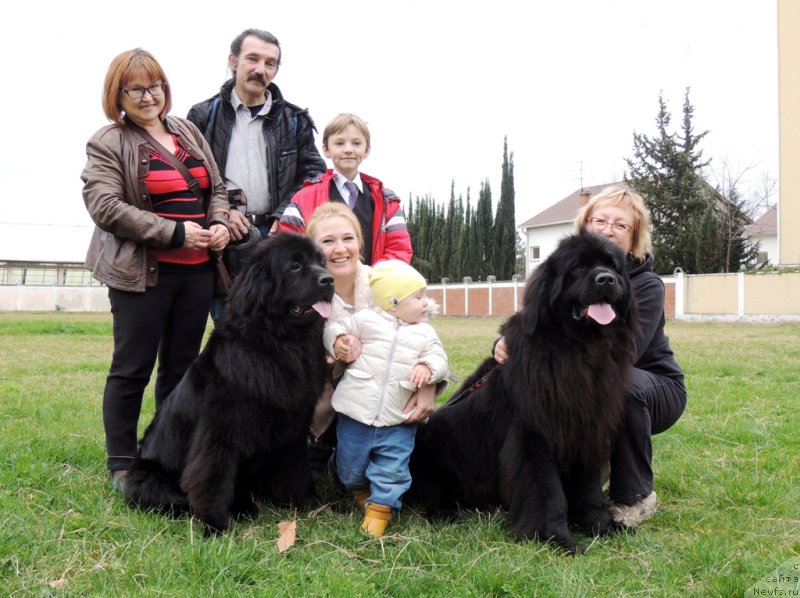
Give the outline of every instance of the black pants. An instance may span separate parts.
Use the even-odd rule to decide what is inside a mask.
[[[634,369],[631,386],[626,396],[625,419],[614,445],[611,458],[610,497],[614,503],[628,505],[633,504],[650,494],[653,490],[652,449],[651,437],[671,427],[682,416],[687,400],[687,392],[682,378],[670,378],[653,374],[640,369]]]
[[[109,296],[113,318],[114,351],[103,397],[103,417],[105,430],[108,468],[112,471],[129,468],[137,450],[137,429],[144,391],[150,379],[157,356],[159,364],[155,386],[155,403],[157,409],[177,384],[199,352],[207,322],[213,287],[211,269],[189,274],[160,274],[158,286],[149,288],[143,293],[127,292],[109,288]]]

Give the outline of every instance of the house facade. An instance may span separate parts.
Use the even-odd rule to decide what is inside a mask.
[[[759,244],[759,250],[757,262],[760,265],[778,265],[778,259],[777,214],[778,208],[777,204],[770,208],[752,224],[747,226],[747,234],[750,241],[751,245]]]

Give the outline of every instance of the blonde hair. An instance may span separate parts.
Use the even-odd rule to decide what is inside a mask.
[[[316,208],[306,225],[306,234],[314,240],[317,227],[321,221],[336,217],[340,217],[346,220],[353,228],[359,246],[359,250],[363,255],[364,243],[363,233],[359,222],[352,210],[342,203],[339,202],[327,201]]]
[[[323,148],[327,148],[327,144],[330,137],[345,130],[350,125],[355,126],[360,133],[364,136],[366,143],[366,149],[369,150],[371,146],[370,141],[370,133],[366,124],[362,119],[355,115],[350,113],[340,113],[328,123],[323,132],[322,144]]]
[[[595,210],[608,206],[620,207],[631,210],[633,217],[631,236],[631,245],[630,254],[640,260],[644,259],[647,253],[652,251],[650,227],[650,215],[642,196],[626,185],[612,185],[603,189],[589,200],[579,211],[574,222],[576,233],[587,226]]]
[[[152,54],[140,48],[136,48],[122,53],[113,59],[108,69],[104,83],[102,103],[103,110],[106,116],[110,121],[121,125],[125,124],[120,98],[123,88],[127,82],[136,77],[140,76],[151,81],[160,81],[165,85],[164,94],[165,100],[164,107],[159,116],[162,121],[171,108],[171,90],[165,73]]]

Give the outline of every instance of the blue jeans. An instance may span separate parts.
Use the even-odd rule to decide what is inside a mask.
[[[391,507],[397,511],[401,506],[401,498],[411,485],[409,462],[415,441],[416,425],[401,425],[382,427],[375,427],[360,423],[342,414],[338,414],[336,459],[337,472],[341,481],[348,490],[370,488],[371,495],[368,502]]]

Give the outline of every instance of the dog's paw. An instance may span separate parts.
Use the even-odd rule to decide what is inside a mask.
[[[291,501],[301,510],[306,511],[311,511],[316,510],[320,508],[326,504],[315,494],[310,495],[306,496],[300,498],[295,501]]]
[[[255,519],[259,513],[259,507],[254,501],[251,500],[245,501],[232,505],[231,509],[231,513],[235,519],[239,520],[248,519]]]
[[[446,508],[432,508],[424,511],[423,515],[428,521],[438,523],[453,523],[458,519],[459,515],[458,509]]]
[[[216,516],[199,516],[196,512],[193,517],[202,523],[204,537],[209,538],[219,536],[227,530],[229,523],[229,518],[228,514]]]
[[[587,553],[587,547],[583,544],[579,542],[574,541],[566,545],[556,542],[556,546],[562,550],[567,556],[575,556]]]
[[[635,528],[616,521],[612,519],[608,527],[602,534],[604,536],[608,536],[608,537],[620,534],[633,535],[635,534]]]
[[[584,554],[587,550],[586,546],[579,542],[572,536],[569,533],[561,532],[554,534],[546,535],[539,533],[535,533],[528,538],[546,542],[560,549],[567,555],[571,555]]]

